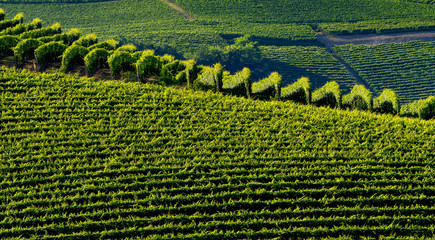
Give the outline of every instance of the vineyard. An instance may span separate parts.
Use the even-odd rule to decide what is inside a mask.
[[[115,81],[101,82],[60,74],[41,74],[2,68],[0,72],[1,93],[0,176],[1,195],[0,238],[91,239],[139,238],[158,239],[197,239],[334,238],[349,239],[359,237],[378,238],[433,237],[433,197],[435,122],[381,115],[357,111],[350,112],[300,105],[289,102],[267,102],[151,85]]]
[[[380,93],[383,89],[390,88],[398,93],[403,103],[405,103],[435,95],[435,69],[433,68],[435,60],[435,42],[411,42],[404,44],[385,44],[376,46],[354,45],[337,46],[332,49],[338,54],[355,69],[356,69],[361,77],[365,79],[376,92]],[[424,89],[424,91],[417,90]]]

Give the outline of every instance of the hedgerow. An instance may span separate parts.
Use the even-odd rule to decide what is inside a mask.
[[[290,100],[301,103],[306,104],[310,104],[311,102],[311,84],[308,77],[301,77],[294,83],[283,88],[281,98],[284,100]]]
[[[51,36],[56,34],[60,34],[61,32],[61,25],[58,23],[56,23],[52,25],[53,26],[42,28],[36,29],[29,31],[23,33],[19,35],[21,39],[34,38],[38,38],[47,36]]]
[[[188,87],[194,86],[193,85],[194,81],[198,76],[199,71],[200,73],[200,69],[198,66],[196,61],[192,59],[184,62],[184,63],[186,67],[185,71],[186,79]]]
[[[70,45],[72,44],[80,38],[81,32],[79,29],[74,28],[65,33],[61,33],[53,35],[41,37],[37,39],[42,42],[47,43],[55,41],[61,41],[66,45]]]
[[[112,53],[107,50],[102,48],[96,48],[92,50],[84,57],[85,66],[86,64],[87,75],[90,76],[95,73],[95,71],[99,69],[100,68],[106,67],[108,68],[109,67],[108,63],[108,59],[111,54]]]
[[[154,55],[154,51],[150,50],[149,50],[142,52],[140,57],[138,61],[136,63],[136,71],[138,80],[143,81],[148,77],[161,75],[162,68],[162,64],[157,56]]]
[[[373,106],[373,100],[372,93],[363,85],[355,85],[349,94],[343,96],[342,102],[342,106],[345,108],[351,109],[368,110],[372,110]]]
[[[203,89],[212,89],[217,92],[222,92],[223,69],[223,67],[220,63],[216,63],[213,67],[205,66],[203,68],[197,79],[195,81],[195,87],[197,87]]]
[[[111,72],[112,76],[114,79],[119,78],[121,73],[124,72],[135,71],[134,64],[136,62],[131,53],[124,51],[120,51],[116,50],[109,56],[108,61],[107,59]]]
[[[36,18],[30,23],[21,23],[13,27],[7,28],[1,31],[0,30],[0,35],[18,35],[24,32],[29,31],[36,29],[38,29],[42,27],[42,20],[38,19],[40,18]]]
[[[341,108],[342,102],[342,95],[341,90],[337,82],[333,81],[327,83],[322,87],[316,90],[312,93],[312,103],[317,106],[327,106]]]
[[[16,63],[19,65],[23,64],[23,61],[30,58],[34,58],[36,49],[44,43],[36,39],[30,38],[29,39],[25,39],[19,42],[13,49],[15,57]]]
[[[48,63],[54,62],[58,62],[63,53],[67,48],[68,47],[60,42],[49,42],[51,43],[46,43],[38,47],[35,51],[35,57],[37,61],[38,66],[42,69],[44,69]]]
[[[426,99],[417,100],[401,107],[401,115],[405,116],[414,117],[419,117],[419,118],[428,120],[429,119],[435,118],[435,96],[431,96]]]
[[[398,96],[397,93],[390,89],[384,89],[384,90],[379,97],[375,98],[373,101],[373,111],[376,112],[382,113],[399,114],[400,112],[400,101]]]
[[[252,84],[252,92],[253,96],[254,96],[261,99],[271,99],[269,98],[279,99],[281,96],[281,90],[282,78],[280,74],[276,72],[272,72],[270,76]]]
[[[5,13],[3,9],[0,9],[0,21],[3,21],[5,16]]]
[[[134,53],[137,49],[137,47],[135,45],[131,44],[127,44],[125,45],[124,45],[116,49],[118,51],[123,51],[131,53]]]
[[[62,65],[61,69],[64,71],[68,71],[75,66],[80,65],[84,65],[84,57],[89,53],[88,49],[82,46],[76,45],[72,45],[65,50],[62,56]]]
[[[98,43],[98,37],[94,34],[88,34],[85,36],[81,37],[76,41],[72,44],[75,45],[82,46],[87,48],[90,47],[90,46]]]
[[[252,91],[251,69],[245,67],[244,69],[238,72],[233,75],[225,76],[223,80],[223,91],[226,92],[230,93],[234,95],[244,96],[251,99]]]
[[[20,39],[19,37],[15,36],[5,35],[7,36],[0,36],[0,56],[10,56],[14,54],[13,50],[13,46],[14,47],[19,43]]]
[[[117,41],[113,39],[109,39],[102,42],[98,43],[97,43],[88,47],[88,50],[91,51],[96,48],[103,48],[110,51],[111,50],[116,50],[119,46],[119,41]]]
[[[19,13],[12,19],[8,20],[4,20],[0,21],[0,31],[4,30],[5,29],[10,28],[23,23],[24,15],[23,13]]]

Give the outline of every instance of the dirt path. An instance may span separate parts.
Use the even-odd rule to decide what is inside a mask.
[[[191,21],[195,20],[195,18],[189,13],[185,10],[179,6],[172,0],[161,0],[162,2],[166,4],[174,10],[178,12],[181,15],[187,19]]]
[[[402,43],[419,40],[423,42],[431,41],[435,41],[435,32],[433,29],[432,31],[412,32],[397,33],[387,34],[361,34],[355,35],[335,36],[331,36],[327,35],[322,32],[317,32],[319,41],[324,44],[329,52],[330,48],[336,45],[355,44],[377,45],[381,44],[390,43]]]

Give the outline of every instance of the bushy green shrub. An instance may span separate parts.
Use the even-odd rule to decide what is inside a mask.
[[[162,67],[161,70],[159,78],[159,81],[165,83],[167,85],[171,83],[175,80],[175,78],[174,76],[166,66],[166,65]]]
[[[325,106],[336,107],[341,108],[342,98],[342,94],[339,86],[337,82],[333,81],[327,83],[322,87],[318,89],[312,93],[312,103],[317,106]]]
[[[342,106],[345,108],[349,109],[368,110],[372,110],[373,106],[373,102],[372,93],[363,85],[355,85],[352,89],[350,93],[344,96],[343,97],[342,102]]]
[[[13,27],[19,24],[23,23],[24,15],[23,13],[18,13],[13,19],[5,20],[0,21],[0,30],[2,30]]]
[[[144,81],[146,77],[154,76],[158,76],[162,74],[162,64],[157,56],[154,55],[154,51],[148,50],[142,52],[142,54],[140,58],[136,63],[136,69],[137,77],[139,81]]]
[[[22,39],[33,38],[38,38],[47,36],[51,36],[56,34],[60,34],[61,32],[61,25],[58,23],[56,23],[49,27],[41,28],[33,30],[20,34],[20,38]]]
[[[5,13],[3,9],[0,9],[0,21],[3,21],[5,16]]]
[[[108,50],[100,48],[95,48],[87,54],[84,58],[85,66],[86,64],[87,75],[90,76],[94,73],[97,69],[105,67],[109,68],[108,61],[107,63],[108,58],[111,54]]]
[[[385,89],[381,94],[381,95],[373,100],[373,111],[381,113],[385,113],[398,114],[400,113],[400,101],[398,96],[393,90],[389,89]]]
[[[0,57],[5,56],[10,56],[14,54],[13,49],[19,42],[20,41],[19,37],[15,36],[6,35],[4,36],[0,36]]]
[[[434,118],[435,118],[435,96],[431,96],[426,99],[423,99],[412,102],[401,107],[401,115],[403,116],[414,117],[418,117],[422,119],[428,120]]]
[[[186,71],[182,71],[178,73],[175,77],[175,81],[179,83],[182,83],[187,81],[187,75]]]
[[[90,46],[98,43],[98,37],[94,34],[88,34],[85,36],[81,37],[72,44],[75,45],[82,46],[87,48],[90,47]]]
[[[281,95],[281,91],[282,77],[279,73],[275,72],[274,72],[270,74],[270,76],[252,84],[252,95],[260,99],[271,99],[269,98],[279,99]]]
[[[37,61],[38,66],[42,68],[44,68],[47,64],[51,62],[55,62],[59,61],[60,58],[65,50],[68,47],[60,42],[49,42],[51,43],[46,43],[38,47],[35,51],[35,57]]]
[[[29,38],[31,39],[25,39],[19,42],[13,49],[17,65],[18,64],[19,65],[23,64],[24,60],[35,57],[34,56],[35,50],[44,43],[36,39]]]
[[[91,51],[96,48],[101,48],[111,51],[109,50],[114,50],[118,48],[119,46],[119,42],[113,39],[109,39],[102,42],[92,45],[89,47],[88,48],[89,51]]]
[[[301,77],[294,83],[283,88],[281,98],[286,100],[290,100],[301,103],[306,104],[310,104],[311,102],[311,84],[308,77]]]
[[[197,64],[195,60],[191,59],[184,62],[184,64],[186,67],[185,71],[186,75],[186,80],[189,88],[190,87],[194,84],[193,83],[198,76],[198,74],[200,71],[200,69]]]
[[[251,77],[251,73],[250,69],[245,67],[244,69],[240,71],[233,75],[229,75],[223,78],[223,91],[226,92],[236,95],[243,96],[250,98],[252,94],[252,90],[251,88],[252,82]]]
[[[222,92],[222,88],[223,82],[222,84],[223,76],[223,67],[219,62],[212,67],[208,67],[208,66],[204,67],[195,82],[195,86],[199,88],[206,89],[213,89],[217,92]]]
[[[62,65],[61,69],[64,71],[68,71],[72,69],[74,66],[79,65],[84,65],[84,57],[89,53],[88,49],[82,46],[76,45],[72,45],[65,50],[62,56]]]
[[[24,32],[29,31],[36,29],[38,29],[42,27],[42,20],[38,19],[40,18],[36,18],[30,23],[21,23],[13,27],[7,28],[1,31],[0,34],[1,35],[18,35]]]
[[[115,50],[120,51],[126,51],[124,52],[134,53],[137,49],[135,45],[131,44],[128,44],[124,45],[120,47],[117,49]],[[153,53],[154,55],[154,50]]]
[[[134,66],[135,60],[132,55],[131,53],[124,51],[120,51],[116,50],[109,56],[108,61],[107,59],[112,75],[114,79],[120,78],[121,73],[123,72],[134,71]]]
[[[81,32],[79,29],[73,28],[66,33],[62,33],[49,36],[46,36],[38,38],[39,41],[46,43],[56,41],[61,41],[66,45],[70,45],[74,42],[78,40],[80,38]]]
[[[165,54],[165,55],[160,57],[160,61],[161,61],[163,65],[165,65],[174,61],[175,61],[175,57],[171,55]]]
[[[176,76],[179,72],[184,71],[186,67],[182,62],[183,61],[175,60],[171,62],[166,63],[166,64],[162,65],[167,68],[170,73],[174,76]],[[166,62],[167,61],[163,61],[160,59],[162,63]]]

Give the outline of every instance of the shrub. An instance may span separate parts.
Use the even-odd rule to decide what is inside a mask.
[[[186,80],[188,84],[188,87],[190,87],[194,84],[193,83],[197,77],[199,72],[200,72],[200,69],[197,64],[195,60],[191,59],[184,62],[184,64],[186,67],[185,71],[186,75]]]
[[[62,56],[63,53],[66,49],[68,47],[60,42],[49,42],[51,43],[46,43],[38,47],[35,51],[35,57],[37,61],[38,66],[42,68],[44,68],[47,64],[51,62],[55,62],[59,60],[60,56]]]
[[[173,75],[170,71],[165,64],[161,69],[160,76],[159,78],[160,82],[164,82],[165,84],[169,84],[175,80],[173,79],[175,79]]]
[[[61,41],[66,45],[71,45],[71,44],[79,39],[81,34],[80,30],[75,28],[73,29],[72,29],[66,33],[56,34],[51,36],[47,36],[38,38],[39,41],[46,43],[56,41]]]
[[[270,76],[252,84],[252,94],[258,98],[263,99],[268,99],[272,98],[279,99],[281,94],[281,92],[282,76],[276,72],[272,72]]]
[[[389,89],[385,89],[377,99],[376,97],[373,101],[373,111],[381,113],[385,113],[398,114],[400,113],[400,101],[398,96],[393,90]]]
[[[252,92],[251,87],[252,83],[251,78],[251,73],[250,69],[245,67],[244,69],[240,71],[233,75],[231,75],[224,77],[223,82],[223,88],[224,92],[227,92],[232,94],[241,96],[245,96],[250,99]]]
[[[23,64],[24,60],[28,59],[29,58],[33,58],[36,49],[43,44],[42,42],[36,39],[29,38],[31,39],[25,39],[19,42],[13,49],[17,65],[18,64],[19,65]]]
[[[217,92],[222,92],[222,88],[223,82],[222,84],[223,74],[223,67],[219,62],[212,67],[208,67],[208,66],[204,67],[201,73],[196,80],[195,83],[196,86],[203,89],[213,89]]]
[[[0,30],[2,30],[13,27],[19,24],[21,24],[23,23],[24,15],[23,13],[18,13],[13,19],[0,21]]]
[[[161,61],[163,65],[170,63],[174,61],[175,61],[175,57],[171,55],[165,54],[165,55],[160,57],[160,61]]]
[[[186,71],[182,71],[178,73],[175,77],[175,81],[179,83],[186,82],[187,80],[187,75]]]
[[[337,82],[333,81],[327,83],[322,87],[318,89],[312,93],[312,103],[317,106],[325,106],[336,107],[341,108],[342,94],[339,86]]]
[[[51,36],[56,34],[60,34],[61,32],[61,25],[58,23],[56,23],[52,25],[52,26],[44,28],[41,28],[33,30],[20,34],[20,38],[22,39],[33,38],[38,38],[47,36]]]
[[[120,51],[126,51],[124,52],[134,53],[137,49],[135,45],[131,44],[128,44],[124,45],[120,47],[117,49],[115,50]],[[154,55],[154,50],[153,53]]]
[[[10,56],[14,54],[13,50],[11,49],[14,47],[18,44],[20,40],[18,37],[14,36],[7,35],[5,36],[0,36],[0,56]]]
[[[118,48],[119,44],[119,42],[113,39],[110,39],[93,45],[89,47],[88,48],[89,51],[91,51],[96,48],[102,48],[108,50],[114,50]]]
[[[0,9],[0,21],[3,21],[5,16],[5,13],[3,9]]]
[[[174,61],[164,64],[164,68],[165,66],[170,72],[173,76],[175,76],[180,72],[184,71],[186,68],[186,67],[182,62],[178,60],[174,60]],[[167,61],[162,61],[160,58],[160,61],[163,63]]]
[[[282,89],[282,96],[281,94],[282,99],[289,100],[293,100],[293,101],[305,104],[310,104],[311,102],[311,84],[308,77],[301,77],[294,83]]]
[[[117,51],[119,50],[113,52],[108,58],[108,62],[112,75],[113,79],[120,78],[120,73],[130,71],[134,71],[134,63],[135,61],[131,54],[131,53],[123,51]]]
[[[147,50],[143,52],[140,58],[136,63],[136,69],[137,77],[139,81],[144,81],[146,77],[155,76],[161,75],[162,67],[162,65],[158,57],[154,55],[154,51],[148,50]]]
[[[38,29],[42,27],[42,22],[39,18],[35,18],[31,23],[25,24],[27,23],[22,23],[10,28],[7,28],[1,31],[0,34],[1,35],[18,35],[24,32],[30,31],[36,29]]]
[[[89,53],[88,49],[82,46],[76,45],[72,45],[65,50],[62,56],[62,65],[61,69],[64,71],[68,71],[72,68],[77,65],[84,65],[84,57]]]
[[[93,74],[98,69],[104,67],[109,67],[107,60],[110,55],[110,52],[105,49],[100,48],[96,48],[91,51],[84,57],[84,61],[86,66],[87,74],[89,76]]]
[[[411,117],[419,117],[419,118],[428,120],[434,118],[435,118],[435,96],[431,96],[426,99],[423,99],[412,102],[406,105],[402,106],[401,111],[401,115]]]
[[[344,96],[343,97],[342,104],[344,108],[352,109],[367,110],[372,110],[373,106],[373,102],[372,93],[363,85],[355,85],[352,89],[350,93]]]
[[[87,48],[91,46],[92,45],[96,44],[98,41],[98,37],[94,34],[87,34],[87,35],[80,38],[74,42],[73,41],[73,45],[75,45],[82,46]]]

